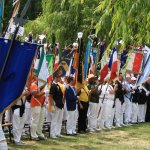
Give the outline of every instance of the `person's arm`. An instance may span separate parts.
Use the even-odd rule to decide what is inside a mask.
[[[31,94],[36,98],[38,98],[45,94],[45,92],[43,91],[39,92],[37,91],[33,91]]]
[[[49,94],[49,101],[52,107],[53,105],[54,107],[54,102],[53,95],[51,94]]]

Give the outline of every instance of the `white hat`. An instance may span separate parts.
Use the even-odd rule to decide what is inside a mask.
[[[132,77],[132,78],[130,79],[134,81],[138,79],[134,77]]]

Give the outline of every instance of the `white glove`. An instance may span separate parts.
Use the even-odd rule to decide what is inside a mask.
[[[49,94],[49,90],[45,90],[45,92],[44,90],[45,94]]]
[[[140,90],[142,90],[142,87],[140,86],[137,88]]]
[[[150,91],[146,92],[146,96],[149,96],[150,92],[148,92]]]

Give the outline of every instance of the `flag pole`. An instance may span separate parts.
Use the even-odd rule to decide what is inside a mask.
[[[21,16],[19,17],[15,16],[14,21],[16,25],[16,27],[13,35],[11,41],[7,54],[5,59],[4,62],[2,69],[0,73],[0,80],[1,82],[5,69],[9,59],[9,57],[12,51],[16,37],[19,30],[19,26],[21,25],[22,26],[26,23],[26,19],[25,21],[24,16],[25,16],[28,9],[30,5],[31,0],[28,0],[26,3],[24,8],[22,12],[21,11]]]

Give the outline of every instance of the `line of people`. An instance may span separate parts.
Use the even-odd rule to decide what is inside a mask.
[[[111,81],[109,75],[106,77],[103,83],[98,80],[93,76],[89,77],[87,82],[86,80],[83,85],[75,87],[75,77],[65,77],[63,83],[62,82],[61,78],[54,77],[50,89],[45,83],[42,87],[38,87],[38,80],[35,75],[29,88],[27,85],[22,94],[19,101],[13,106],[11,110],[12,114],[8,113],[4,114],[6,115],[5,121],[8,121],[8,116],[11,116],[11,121],[13,124],[13,128],[12,132],[14,137],[14,143],[17,145],[25,145],[21,140],[22,133],[24,132],[24,125],[29,123],[31,130],[31,136],[32,140],[46,140],[46,138],[42,131],[45,118],[47,122],[51,122],[50,127],[51,128],[50,133],[50,138],[61,138],[65,137],[61,134],[62,128],[62,124],[63,120],[66,120],[66,134],[71,136],[72,135],[78,135],[83,133],[99,131],[105,129],[109,129],[145,122],[146,110],[147,103],[150,101],[150,77],[141,85],[137,87],[136,84],[136,78],[128,76],[124,79],[121,73],[116,81]]]

